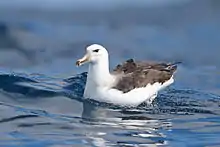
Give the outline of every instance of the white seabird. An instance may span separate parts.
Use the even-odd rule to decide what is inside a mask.
[[[87,47],[85,56],[80,59],[76,62],[76,65],[79,66],[87,62],[89,63],[89,67],[88,72],[86,84],[84,92],[84,98],[94,99],[94,100],[102,102],[111,103],[116,105],[127,106],[136,106],[144,102],[151,103],[156,97],[159,91],[168,86],[172,84],[174,81],[173,75],[177,68],[177,64],[178,62],[170,64],[168,63],[163,63],[141,62],[135,62],[132,58],[123,63],[118,65],[111,74],[109,71],[109,61],[108,52],[102,45],[94,44]]]

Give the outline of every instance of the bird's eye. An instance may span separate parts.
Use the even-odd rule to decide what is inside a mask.
[[[93,50],[93,52],[98,52],[99,50],[100,49],[97,49]]]

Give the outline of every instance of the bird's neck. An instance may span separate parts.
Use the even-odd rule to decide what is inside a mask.
[[[89,66],[87,81],[89,81],[91,82],[86,84],[88,84],[99,87],[100,86],[108,86],[108,85],[112,79],[112,75],[109,72],[109,62],[108,58],[104,58],[106,59],[103,59],[96,63],[91,63]]]

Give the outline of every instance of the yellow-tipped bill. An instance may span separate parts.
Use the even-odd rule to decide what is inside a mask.
[[[87,53],[84,57],[76,61],[76,65],[79,66],[80,66],[85,63],[89,61],[89,57]]]

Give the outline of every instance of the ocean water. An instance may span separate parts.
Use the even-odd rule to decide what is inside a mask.
[[[141,146],[196,147],[215,147],[220,146],[220,62],[219,54],[220,40],[220,2],[216,0],[174,0],[118,1],[102,1],[96,0],[92,2],[84,0],[79,2],[64,0],[49,1],[51,0],[37,1],[20,0],[16,1],[0,1],[0,146],[5,147],[79,147],[107,147],[111,146],[132,147]],[[110,56],[110,65],[111,69],[128,58],[133,58],[137,60],[174,61],[179,61],[183,62],[178,68],[175,78],[175,83],[160,93],[151,106],[143,104],[135,108],[121,107],[84,99],[82,97],[87,75],[87,65],[80,67],[75,67],[75,61],[85,53],[85,47],[93,43],[103,44],[108,49]]]

